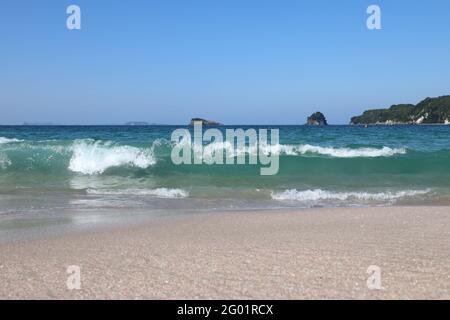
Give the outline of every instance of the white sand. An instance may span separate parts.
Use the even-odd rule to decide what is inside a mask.
[[[51,239],[0,245],[0,298],[42,298],[46,299],[73,298],[158,298],[192,298],[213,299],[221,298],[280,299],[329,298],[374,299],[450,299],[450,207],[394,207],[389,208],[319,209],[285,212],[229,213],[191,216],[150,223],[139,227],[124,227],[120,229],[62,236]],[[381,267],[382,290],[369,290],[366,281],[369,275],[365,272],[371,264]],[[66,268],[70,265],[81,266],[81,290],[68,290]]]

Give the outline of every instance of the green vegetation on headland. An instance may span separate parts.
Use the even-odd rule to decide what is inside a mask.
[[[306,125],[327,125],[327,121],[323,113],[319,112],[315,112],[309,117],[307,119]]]
[[[365,111],[362,115],[351,118],[351,122],[349,123],[356,125],[363,124],[450,124],[450,96],[442,96],[435,98],[427,98],[416,105],[408,104],[400,104],[391,106],[389,109],[377,109]]]

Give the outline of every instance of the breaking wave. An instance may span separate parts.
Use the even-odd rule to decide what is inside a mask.
[[[227,141],[221,142],[213,142],[203,146],[203,151],[199,145],[192,144],[189,140],[182,140],[177,144],[180,148],[187,145],[191,147],[193,152],[203,152],[204,157],[210,157],[218,152],[223,152],[225,156],[229,156],[233,157],[245,155],[256,155],[260,152],[266,155],[270,154],[275,155],[300,156],[312,156],[317,155],[338,158],[362,158],[389,157],[407,153],[406,148],[392,148],[385,146],[380,148],[364,147],[359,148],[337,147],[325,147],[306,144],[292,145],[288,144],[262,145],[256,145],[236,146]]]
[[[413,197],[419,195],[424,195],[430,192],[430,189],[422,190],[408,190],[393,192],[381,192],[377,193],[361,192],[335,192],[319,189],[300,191],[294,189],[290,189],[282,192],[271,192],[272,199],[282,201],[318,202],[316,201],[330,200],[347,201],[351,200],[362,201],[386,201],[388,202],[397,200],[402,198]]]
[[[381,148],[370,148],[366,147],[362,148],[355,148],[355,149],[343,147],[343,148],[326,147],[316,146],[307,144],[305,145],[277,145],[273,146],[271,151],[279,154],[292,155],[300,155],[315,154],[322,155],[339,158],[373,157],[388,157],[393,156],[397,154],[406,154],[406,148],[391,148],[385,146]]]
[[[100,195],[122,195],[153,196],[160,198],[185,198],[189,196],[189,192],[182,189],[173,188],[158,188],[154,189],[133,189],[111,190],[88,189],[87,194]]]
[[[24,141],[23,140],[12,138],[0,137],[0,144],[15,143],[20,142]]]
[[[72,147],[72,157],[71,157],[68,169],[74,172],[85,174],[100,174],[109,168],[123,166],[130,166],[145,169],[155,164],[156,162],[151,149],[142,149],[130,146],[118,146],[108,142],[81,140],[74,143]]]

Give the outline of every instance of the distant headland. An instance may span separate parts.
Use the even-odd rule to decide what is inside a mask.
[[[375,109],[365,111],[362,115],[351,118],[350,124],[355,125],[381,124],[385,125],[404,124],[450,124],[450,95],[433,98],[427,98],[416,105],[410,104],[401,104],[393,105],[387,109]]]

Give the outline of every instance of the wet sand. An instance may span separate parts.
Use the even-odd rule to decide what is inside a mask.
[[[42,239],[0,244],[0,298],[7,299],[89,299],[94,298],[109,299],[314,299],[450,299],[450,207],[378,207],[374,208],[344,208],[277,211],[201,214],[153,221],[139,226],[125,226],[113,229],[69,234]],[[80,267],[81,290],[69,290],[67,286],[67,268],[72,264]],[[367,287],[368,268],[374,265],[380,268],[381,288],[372,290]]]

